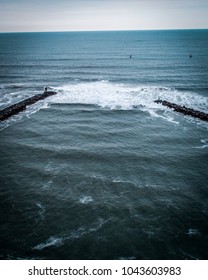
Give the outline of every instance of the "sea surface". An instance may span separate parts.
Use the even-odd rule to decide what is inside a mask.
[[[0,33],[0,110],[8,106],[26,98],[43,92],[44,86],[58,93],[29,107],[24,111],[0,124],[0,259],[142,259],[208,259],[208,122],[178,113],[153,101],[157,99],[162,99],[208,113],[208,30],[77,32],[43,33]]]

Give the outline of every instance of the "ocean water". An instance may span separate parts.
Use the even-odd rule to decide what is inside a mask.
[[[25,111],[0,124],[0,259],[7,259],[208,259],[208,123],[173,111],[153,101],[157,99],[163,99],[208,113],[208,30],[182,30],[178,31],[75,32],[53,33],[0,33],[0,109],[41,92],[46,85],[58,93],[29,107]]]

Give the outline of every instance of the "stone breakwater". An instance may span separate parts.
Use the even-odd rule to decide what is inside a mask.
[[[44,93],[33,96],[15,104],[8,107],[0,111],[0,121],[3,121],[14,115],[18,114],[20,112],[25,110],[27,106],[31,105],[50,96],[54,95],[57,93],[54,91],[45,91]]]
[[[186,108],[188,107],[183,106],[173,103],[169,102],[165,100],[157,100],[153,101],[156,103],[160,103],[164,106],[166,106],[170,108],[173,108],[175,112],[176,111],[182,113],[185,115],[189,115],[193,117],[198,118],[204,121],[208,121],[208,114],[200,111],[195,110],[191,108]]]
[[[26,107],[46,98],[56,94],[58,93],[54,91],[45,91],[44,93],[33,96],[22,101],[12,105],[0,111],[0,121],[4,121],[12,116],[17,114],[22,111],[26,110]],[[162,100],[158,99],[160,100],[155,100],[154,102],[173,109],[173,110],[184,114],[185,115],[189,115],[193,117],[198,118],[204,121],[208,121],[208,114],[200,111],[195,110],[191,108],[190,108],[166,101],[167,100]]]

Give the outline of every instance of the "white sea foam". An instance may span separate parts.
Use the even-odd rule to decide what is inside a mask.
[[[56,96],[53,97],[55,103],[60,103],[77,104],[75,103],[84,104],[90,104],[99,106],[103,108],[114,109],[120,109],[127,110],[135,108],[139,106],[150,104],[148,105],[154,107],[158,106],[153,102],[158,96],[158,92],[153,96],[151,98],[150,94],[157,90],[155,87],[140,87],[128,86],[121,84],[114,84],[107,81],[99,81],[101,82],[85,83],[81,83],[73,85],[65,85],[57,89],[60,93]]]
[[[83,204],[87,204],[93,201],[92,197],[90,196],[85,196],[81,198],[80,198],[79,202]]]
[[[179,124],[180,123],[176,121],[173,119],[174,118],[165,113],[167,112],[166,108],[163,115],[162,115],[157,112],[157,110],[150,109],[148,110],[150,115],[154,118],[160,118],[166,120],[175,124]],[[169,109],[168,110],[169,112]]]
[[[78,230],[73,230],[68,233],[63,234],[59,236],[53,236],[49,237],[46,241],[35,246],[33,249],[38,250],[42,250],[49,247],[59,247],[63,245],[67,241],[74,240],[78,239],[87,234],[98,231],[101,227],[109,221],[107,219],[106,221],[100,218],[96,222],[89,227],[85,227],[83,226],[77,229]]]
[[[40,250],[42,250],[48,247],[49,247],[53,246],[58,247],[62,245],[64,240],[62,239],[64,238],[54,237],[56,236],[52,236],[47,240],[46,241],[46,242],[40,244],[34,247],[33,249]]]
[[[147,109],[158,109],[163,105],[154,103],[154,100],[161,99],[187,106],[196,109],[206,111],[208,106],[208,98],[198,95],[197,93],[185,92],[172,88],[156,86],[139,86],[119,84],[110,83],[109,81],[99,81],[97,82],[93,82],[87,83],[85,82],[81,83],[64,85],[60,87],[54,88],[54,90],[59,91],[58,95],[52,97],[51,102],[57,103],[74,104],[78,103],[81,104],[90,104],[97,105],[103,108],[128,110],[140,107],[139,108],[144,110]]]
[[[126,184],[129,184],[134,186],[138,186],[133,182],[128,180],[124,180],[120,178],[115,178],[115,180],[114,178],[112,182],[115,183],[119,183],[124,184],[122,183]]]
[[[194,148],[203,149],[208,148],[208,139],[202,139],[199,141],[203,144]]]
[[[201,139],[201,143],[203,143],[202,148],[207,148],[208,146],[208,139]]]
[[[200,234],[199,230],[198,229],[194,229],[190,228],[191,229],[188,229],[187,235],[191,236],[189,237],[195,236],[199,236]]]
[[[133,85],[112,83],[108,81],[98,81],[96,82],[79,82],[51,88],[53,90],[58,91],[57,95],[52,96],[33,105],[28,107],[26,111],[22,112],[21,118],[26,115],[28,117],[41,109],[45,109],[50,108],[50,104],[88,104],[98,106],[103,109],[122,110],[133,110],[137,109],[148,112],[153,118],[157,117],[162,118],[170,122],[177,123],[172,115],[170,114],[171,110],[166,108],[160,104],[153,102],[158,99],[165,100],[198,110],[207,112],[208,104],[208,98],[196,93],[187,92],[168,87],[141,85],[137,86]],[[15,92],[7,95],[8,100],[2,103],[9,105],[15,100],[18,101],[22,100],[24,96],[23,92]],[[17,115],[9,119],[9,124],[18,121]],[[3,129],[7,126],[3,125],[0,129]],[[37,92],[33,93],[37,95]]]

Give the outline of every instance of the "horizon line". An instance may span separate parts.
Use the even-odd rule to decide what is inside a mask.
[[[176,31],[201,30],[208,30],[208,26],[207,28],[174,28],[162,29],[164,28],[158,29],[120,29],[100,30],[53,30],[43,31],[45,30],[39,31],[0,31],[0,34],[13,33],[60,33],[81,32],[79,33],[84,32],[124,32],[141,31]]]

